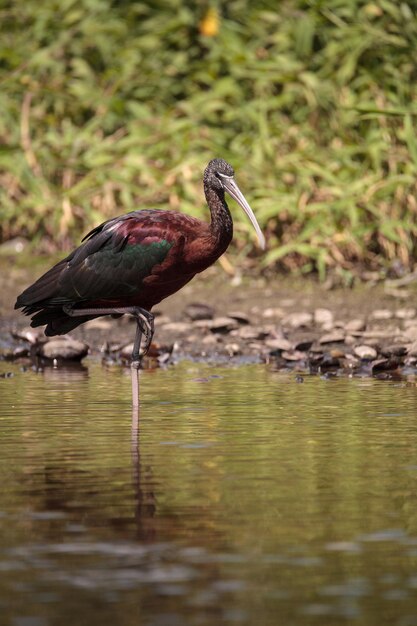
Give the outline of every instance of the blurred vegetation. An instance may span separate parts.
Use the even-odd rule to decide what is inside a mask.
[[[233,162],[238,180],[268,235],[269,243],[264,264],[324,273],[330,266],[351,274],[358,266],[387,271],[395,265],[409,269],[415,261],[417,238],[416,174],[417,170],[417,57],[417,8],[414,2],[346,0],[223,1],[199,4],[186,0],[159,0],[135,2],[126,0],[3,0],[0,10],[0,231],[3,241],[20,234],[38,241],[48,239],[61,247],[74,243],[87,228],[120,213],[145,206],[170,207],[208,218],[201,190],[202,170],[209,159],[219,155]],[[246,255],[254,241],[246,219],[235,213],[236,247]]]

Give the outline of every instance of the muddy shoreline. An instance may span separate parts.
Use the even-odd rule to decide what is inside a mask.
[[[363,284],[354,289],[339,288],[330,290],[313,279],[291,279],[287,277],[233,279],[216,266],[195,279],[179,293],[156,307],[156,331],[150,356],[144,363],[144,367],[172,364],[186,358],[218,363],[269,363],[278,369],[327,375],[346,374],[375,375],[379,377],[412,376],[417,372],[417,293],[414,286],[394,291],[385,284]],[[12,309],[16,296],[40,271],[14,267],[8,272],[3,263],[0,303],[0,356],[3,362],[16,361],[26,366],[61,365],[87,356],[112,365],[129,365],[135,326],[129,316],[118,319],[104,317],[91,321],[63,338],[52,338],[47,344],[42,329],[29,329],[27,318]],[[0,371],[8,370],[4,364]]]

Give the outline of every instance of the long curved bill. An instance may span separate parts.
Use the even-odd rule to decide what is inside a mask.
[[[237,201],[249,218],[256,232],[259,242],[261,249],[265,249],[265,238],[260,228],[256,218],[251,208],[245,198],[243,194],[240,190],[236,182],[233,177],[222,177],[223,184],[225,189],[233,199]]]

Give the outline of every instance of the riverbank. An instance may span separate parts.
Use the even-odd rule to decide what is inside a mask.
[[[185,358],[202,359],[211,362],[268,362],[280,369],[293,369],[300,372],[316,372],[326,375],[341,373],[371,374],[386,377],[415,373],[417,369],[417,299],[413,286],[400,290],[381,284],[364,284],[353,289],[329,289],[312,279],[281,277],[232,279],[219,267],[214,267],[195,279],[179,293],[156,307],[156,330],[151,352],[143,366],[152,367],[176,362]],[[59,364],[84,357],[100,359],[107,365],[129,365],[134,329],[133,319],[127,316],[116,320],[106,317],[93,320],[63,338],[53,338],[47,343],[42,329],[29,329],[29,320],[13,309],[16,296],[43,268],[28,269],[11,264],[8,271],[3,262],[1,297],[0,349],[3,362],[17,360],[25,365],[45,366],[52,363]]]

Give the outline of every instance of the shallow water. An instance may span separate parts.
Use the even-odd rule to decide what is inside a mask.
[[[0,619],[1,626],[133,625],[170,626],[218,624],[307,625],[340,624],[412,626],[417,623],[417,390],[413,385],[364,379],[324,379],[307,376],[299,385],[294,376],[274,372],[262,365],[226,369],[185,363],[171,369],[141,372],[141,403],[138,434],[132,424],[129,371],[89,363],[88,368],[70,371],[47,369],[42,373],[14,371],[14,378],[0,379]]]

